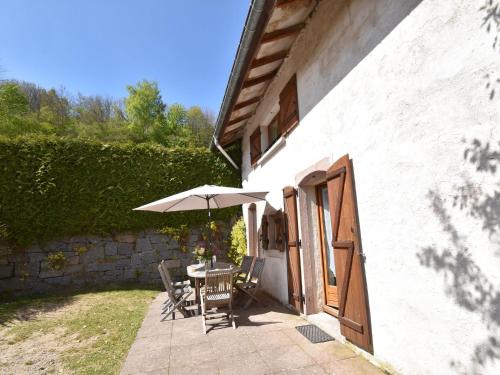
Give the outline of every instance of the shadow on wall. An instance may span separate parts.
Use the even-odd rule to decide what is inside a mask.
[[[473,354],[469,360],[463,359],[451,361],[450,366],[459,373],[468,374],[477,374],[482,373],[484,368],[494,363],[500,367],[500,317],[500,285],[494,285],[472,258],[471,251],[481,251],[481,248],[467,249],[467,235],[461,232],[455,227],[450,211],[458,208],[462,214],[473,218],[481,222],[483,231],[488,235],[491,241],[500,244],[500,183],[491,191],[483,191],[481,185],[473,182],[470,178],[464,178],[463,184],[455,187],[455,194],[451,200],[444,198],[437,189],[429,191],[428,196],[431,208],[441,224],[441,228],[449,237],[449,248],[440,248],[433,246],[424,247],[417,255],[421,265],[432,269],[443,276],[446,293],[461,307],[470,312],[476,313],[490,334],[482,342],[476,343]],[[465,150],[463,156],[464,160],[474,165],[479,177],[483,174],[496,175],[500,166],[500,141],[498,145],[498,150],[494,150],[492,145],[474,139]],[[492,256],[500,257],[499,247]]]
[[[492,43],[491,45],[494,51],[500,52],[500,0],[479,0],[483,3],[479,9],[479,11],[482,17],[482,22],[481,27],[485,29],[492,39]],[[496,93],[497,87],[500,83],[500,77],[496,74],[490,72],[484,76],[485,82],[485,88],[488,92],[490,100],[494,99]]]
[[[366,57],[423,1],[421,0],[393,1],[389,0],[378,1],[350,1],[340,2],[340,8],[336,9],[337,14],[346,12],[349,21],[341,35],[331,48],[337,49],[342,45],[341,58],[331,59],[324,59],[320,67],[321,76],[329,83],[314,86],[314,90],[310,90],[307,104],[302,103],[300,117],[304,118],[309,111],[336,86]],[[332,61],[336,66],[331,67]],[[363,4],[362,8],[359,4]]]

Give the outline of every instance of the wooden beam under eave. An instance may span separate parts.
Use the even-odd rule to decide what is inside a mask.
[[[296,1],[297,0],[277,0],[275,5],[276,7],[280,7]]]
[[[275,76],[279,69],[275,69],[269,73],[253,78],[246,80],[243,85],[242,88],[246,88],[265,82],[271,80]]]
[[[251,65],[251,68],[255,68],[261,66],[277,61],[282,60],[287,56],[289,50],[287,49],[282,51],[257,59],[254,60]]]
[[[296,34],[302,30],[302,29],[305,25],[304,23],[300,23],[283,29],[279,29],[272,32],[266,33],[262,36],[261,44],[267,43]]]
[[[226,127],[231,125],[245,120],[253,116],[254,112],[253,111],[251,112],[246,114],[229,121],[228,122],[226,125]]]
[[[259,102],[260,101],[262,97],[261,96],[257,96],[245,101],[237,103],[234,107],[233,110],[237,110]]]

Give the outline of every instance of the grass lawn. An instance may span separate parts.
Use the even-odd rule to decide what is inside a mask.
[[[157,294],[158,290],[131,287],[126,289],[85,292],[69,294],[56,294],[34,297],[24,297],[5,302],[0,302],[0,373],[65,373],[88,374],[114,374],[118,373],[146,313],[149,304]]]

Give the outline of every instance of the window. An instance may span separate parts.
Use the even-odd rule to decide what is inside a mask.
[[[252,134],[250,137],[250,151],[251,163],[252,165],[260,158],[261,154],[261,136],[260,127],[258,127]]]
[[[278,127],[278,116],[275,116],[267,128],[268,140],[268,149],[275,143],[280,136],[279,130]]]
[[[297,90],[296,75],[293,75],[289,82],[285,86],[281,92],[279,100],[280,108],[278,119],[279,133],[283,135],[287,133],[297,124],[299,120],[298,105]]]
[[[283,214],[281,210],[276,213],[262,216],[261,227],[260,240],[261,248],[264,250],[274,250],[285,251],[284,226]]]

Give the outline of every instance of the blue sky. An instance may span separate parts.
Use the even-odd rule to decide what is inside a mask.
[[[214,112],[218,112],[249,6],[251,0],[34,0],[0,0],[0,66],[3,70],[2,78],[31,81],[47,88],[64,86],[71,94],[81,93],[87,95],[99,94],[120,98],[126,95],[126,85],[145,79],[158,81],[165,103],[179,102],[188,106],[197,104]]]

